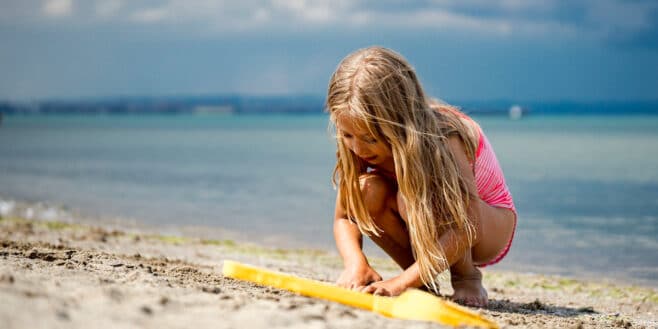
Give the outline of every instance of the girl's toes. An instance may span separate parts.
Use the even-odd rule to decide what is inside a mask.
[[[473,298],[468,298],[467,300],[466,298],[464,305],[471,307],[479,307],[479,304],[477,299]]]

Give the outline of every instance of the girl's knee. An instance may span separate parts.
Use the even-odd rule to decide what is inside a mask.
[[[393,187],[390,182],[380,175],[368,173],[361,175],[359,179],[360,183],[361,191],[367,209],[370,215],[376,220],[385,212],[390,208],[390,203],[391,197],[395,192]]]

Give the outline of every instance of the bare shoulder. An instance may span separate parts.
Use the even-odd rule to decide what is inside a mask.
[[[461,175],[464,177],[472,192],[477,193],[477,190],[475,182],[475,177],[472,165],[467,156],[466,148],[461,138],[457,136],[450,136],[448,139],[448,145],[458,167]]]
[[[464,143],[461,138],[456,135],[452,136],[448,137],[448,144],[450,151],[458,162],[461,158],[462,159],[468,164],[469,162],[467,156],[467,152]]]

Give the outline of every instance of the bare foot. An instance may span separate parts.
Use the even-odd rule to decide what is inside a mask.
[[[473,267],[473,271],[467,275],[459,275],[451,272],[451,281],[454,292],[452,300],[463,305],[474,307],[486,307],[488,302],[488,295],[482,284],[482,274],[477,268]]]

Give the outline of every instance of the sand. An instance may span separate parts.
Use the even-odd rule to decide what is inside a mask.
[[[331,302],[303,297],[287,292],[226,278],[221,275],[222,261],[229,259],[318,280],[333,282],[341,270],[340,258],[334,253],[320,250],[278,249],[242,241],[162,235],[142,230],[101,227],[58,220],[56,213],[45,220],[5,214],[0,219],[0,328],[16,328],[264,328],[442,328],[439,324],[391,319]],[[584,281],[571,278],[522,273],[500,272],[493,269],[485,271],[485,283],[490,295],[490,307],[478,311],[505,328],[658,328],[658,290],[654,287],[625,285],[619,282],[605,281]],[[400,272],[388,259],[371,259],[371,263],[386,278]],[[448,283],[442,281],[442,294],[451,294]]]

